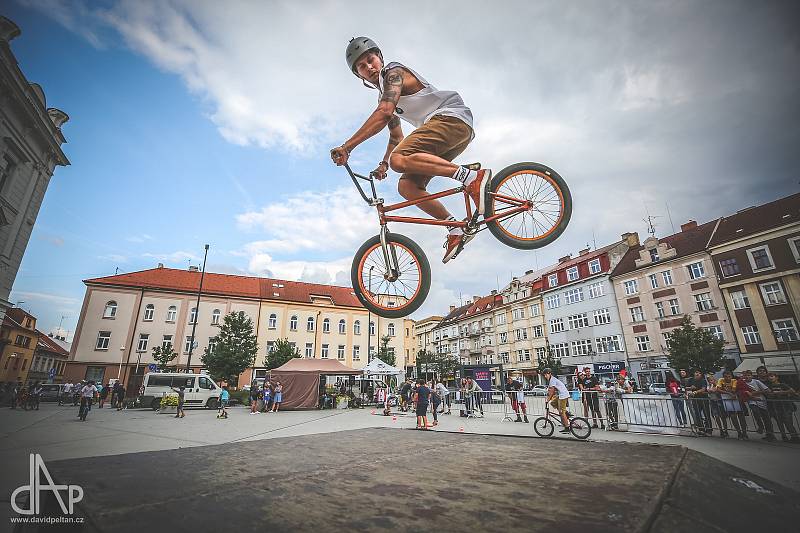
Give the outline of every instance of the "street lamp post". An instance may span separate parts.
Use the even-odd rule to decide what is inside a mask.
[[[121,355],[120,364],[119,364],[117,380],[119,381],[121,378],[121,368],[122,366],[125,353],[125,347],[124,345],[120,347]]]
[[[200,281],[197,297],[194,320],[192,326],[191,341],[189,349],[186,368],[187,372],[191,372],[191,360],[195,342],[195,336],[196,328],[199,317],[199,308],[205,269],[207,256],[209,248],[208,243],[204,247],[204,257]]]

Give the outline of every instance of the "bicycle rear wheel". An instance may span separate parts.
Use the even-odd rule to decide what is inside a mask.
[[[585,440],[590,436],[591,432],[591,426],[589,425],[589,421],[585,418],[579,417],[575,417],[570,420],[570,424],[569,428],[571,433],[577,438],[581,440]]]
[[[403,318],[420,307],[426,298],[430,288],[431,278],[430,265],[422,249],[411,239],[401,234],[387,233],[386,237],[388,252],[397,256],[398,277],[394,279],[388,274],[379,235],[374,236],[365,242],[355,254],[351,269],[351,279],[355,294],[361,303],[372,312],[384,318]]]
[[[484,218],[488,219],[494,216],[499,218],[487,223],[488,228],[496,238],[508,246],[519,249],[536,249],[551,243],[561,235],[568,225],[572,212],[572,203],[571,194],[563,178],[547,166],[531,162],[513,164],[502,170],[492,179]],[[525,202],[531,202],[531,208],[521,212],[511,211]]]
[[[553,435],[554,429],[554,425],[552,421],[545,417],[540,417],[535,419],[533,425],[534,430],[538,436],[543,437],[549,437]]]

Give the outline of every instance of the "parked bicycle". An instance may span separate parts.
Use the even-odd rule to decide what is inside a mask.
[[[553,435],[555,428],[554,419],[559,425],[563,426],[560,415],[550,409],[549,403],[545,403],[545,414],[535,419],[533,424],[534,430],[539,437],[549,437]],[[573,436],[581,440],[588,439],[591,434],[591,427],[588,420],[582,417],[569,416],[569,424],[568,429]]]
[[[487,191],[486,208],[483,217],[473,210],[465,187],[461,186],[425,196],[418,199],[387,205],[377,195],[374,176],[364,176],[353,172],[348,164],[344,166],[365,202],[376,208],[380,226],[380,233],[366,241],[355,254],[351,269],[351,281],[357,298],[370,311],[384,318],[401,318],[418,309],[427,297],[431,282],[430,264],[423,250],[409,237],[388,231],[388,222],[461,227],[468,236],[487,229],[502,243],[517,249],[530,250],[539,248],[551,243],[561,235],[568,225],[572,211],[571,194],[565,182],[555,171],[544,165],[527,162],[512,165],[497,173],[492,179]],[[459,194],[465,195],[466,219],[458,221],[388,215],[390,212],[431,200]],[[358,181],[369,182],[369,196]],[[468,166],[475,171],[481,167],[478,163]]]

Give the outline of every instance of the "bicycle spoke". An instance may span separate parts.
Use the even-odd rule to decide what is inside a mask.
[[[523,172],[513,175],[506,179],[497,190],[496,194],[531,202],[533,210],[513,213],[503,216],[505,212],[516,206],[510,202],[494,197],[493,202],[493,214],[499,217],[496,221],[498,227],[515,238],[526,240],[534,240],[539,239],[548,234],[557,226],[563,214],[563,201],[557,188],[547,177],[537,172]],[[498,209],[500,202],[504,206]]]

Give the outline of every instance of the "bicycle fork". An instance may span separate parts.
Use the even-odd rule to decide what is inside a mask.
[[[392,282],[396,281],[399,277],[399,268],[396,251],[394,246],[388,247],[387,236],[388,230],[386,225],[382,225],[380,232],[380,239],[382,251],[386,269],[384,273],[384,277],[387,281]]]

